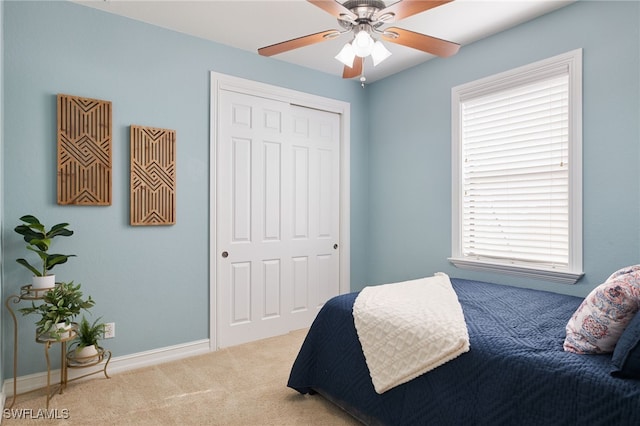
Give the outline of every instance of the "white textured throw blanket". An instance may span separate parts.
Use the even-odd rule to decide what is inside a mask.
[[[365,287],[356,298],[353,308],[353,313],[356,329],[376,392],[380,394],[392,388],[415,378],[455,358],[469,350],[469,337],[463,313],[455,292],[447,275],[443,273],[438,273],[431,277],[397,283]]]

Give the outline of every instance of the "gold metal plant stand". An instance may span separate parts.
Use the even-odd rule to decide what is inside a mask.
[[[77,368],[86,368],[95,366],[106,360],[106,361],[103,367],[95,371],[67,380],[67,376],[68,370],[65,370],[65,382],[70,382],[89,376],[102,372],[103,372],[107,379],[111,377],[107,373],[107,367],[110,361],[112,352],[101,347],[97,347],[97,353],[98,354],[86,357],[79,357],[73,352],[67,353],[66,358],[67,358],[66,367],[74,369]]]
[[[49,402],[56,392],[62,394],[68,382],[101,372],[108,378],[107,369],[108,364],[111,358],[111,352],[98,347],[98,354],[94,360],[77,359],[70,356],[72,354],[67,354],[67,342],[72,340],[78,335],[75,326],[69,331],[68,337],[58,340],[47,338],[42,335],[36,335],[36,342],[44,345],[45,355],[47,366],[47,393],[46,408],[49,409]],[[8,408],[12,408],[15,403],[17,396],[17,364],[18,342],[18,324],[16,316],[11,306],[27,300],[33,301],[43,299],[45,294],[51,288],[37,289],[33,289],[31,284],[20,287],[20,295],[11,295],[6,299],[5,304],[13,319],[14,325],[13,368],[13,389],[12,400]],[[60,343],[61,347],[60,383],[51,391],[51,364],[49,354],[49,350],[54,343]],[[74,368],[81,368],[94,366],[106,359],[106,363],[102,369],[68,380],[68,376],[67,367]]]
[[[36,336],[36,342],[39,343],[44,344],[45,352],[45,356],[47,364],[47,393],[46,408],[49,409],[49,402],[56,392],[62,394],[67,384],[67,369],[66,356],[67,342],[74,339],[77,335],[75,327],[70,329],[67,337],[61,338],[59,340],[53,339],[40,335]],[[54,343],[60,343],[61,349],[60,381],[56,388],[51,391],[51,364],[49,354],[49,350]],[[14,388],[16,383],[15,376],[15,371],[14,374]]]

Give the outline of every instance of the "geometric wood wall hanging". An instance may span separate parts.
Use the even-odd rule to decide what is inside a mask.
[[[131,125],[130,132],[131,155],[130,176],[130,225],[168,225],[175,224],[176,202],[176,130]]]
[[[112,154],[111,150],[112,138],[112,113],[111,102],[61,94],[57,94],[57,203],[63,205],[110,205],[112,194]]]

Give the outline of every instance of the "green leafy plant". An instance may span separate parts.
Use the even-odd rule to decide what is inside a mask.
[[[98,341],[103,337],[105,328],[105,323],[100,323],[101,317],[96,319],[92,324],[83,316],[78,326],[76,339],[74,341],[77,349],[81,349],[85,347],[96,346],[98,345]]]
[[[24,241],[28,243],[27,249],[37,253],[41,260],[42,265],[38,268],[30,264],[26,259],[22,258],[15,260],[28,269],[36,276],[46,276],[49,271],[55,266],[67,262],[69,257],[73,257],[76,255],[52,254],[48,253],[53,238],[59,236],[69,236],[73,235],[73,231],[68,229],[69,223],[60,223],[53,226],[48,230],[34,215],[25,215],[20,218],[23,224],[18,226],[14,229],[18,234],[23,235]]]
[[[73,319],[83,310],[87,310],[96,304],[89,295],[86,300],[82,298],[83,294],[80,289],[81,284],[76,285],[72,282],[67,283],[61,282],[43,295],[43,304],[37,305],[32,300],[32,307],[18,309],[23,315],[34,314],[40,314],[40,318],[36,323],[37,327],[36,331],[38,335],[42,335],[46,334],[59,341],[64,330],[57,328],[57,324],[63,323],[68,327]]]

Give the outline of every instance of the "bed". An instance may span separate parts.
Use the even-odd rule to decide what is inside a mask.
[[[291,370],[288,386],[303,394],[320,394],[364,423],[372,425],[599,425],[640,425],[640,380],[612,376],[612,354],[582,355],[563,351],[567,322],[581,304],[582,298],[548,292],[470,280],[451,278],[451,284],[459,300],[468,329],[470,351],[412,380],[381,393],[375,391],[356,331],[352,311],[358,292],[337,296],[326,303],[310,328]]]

